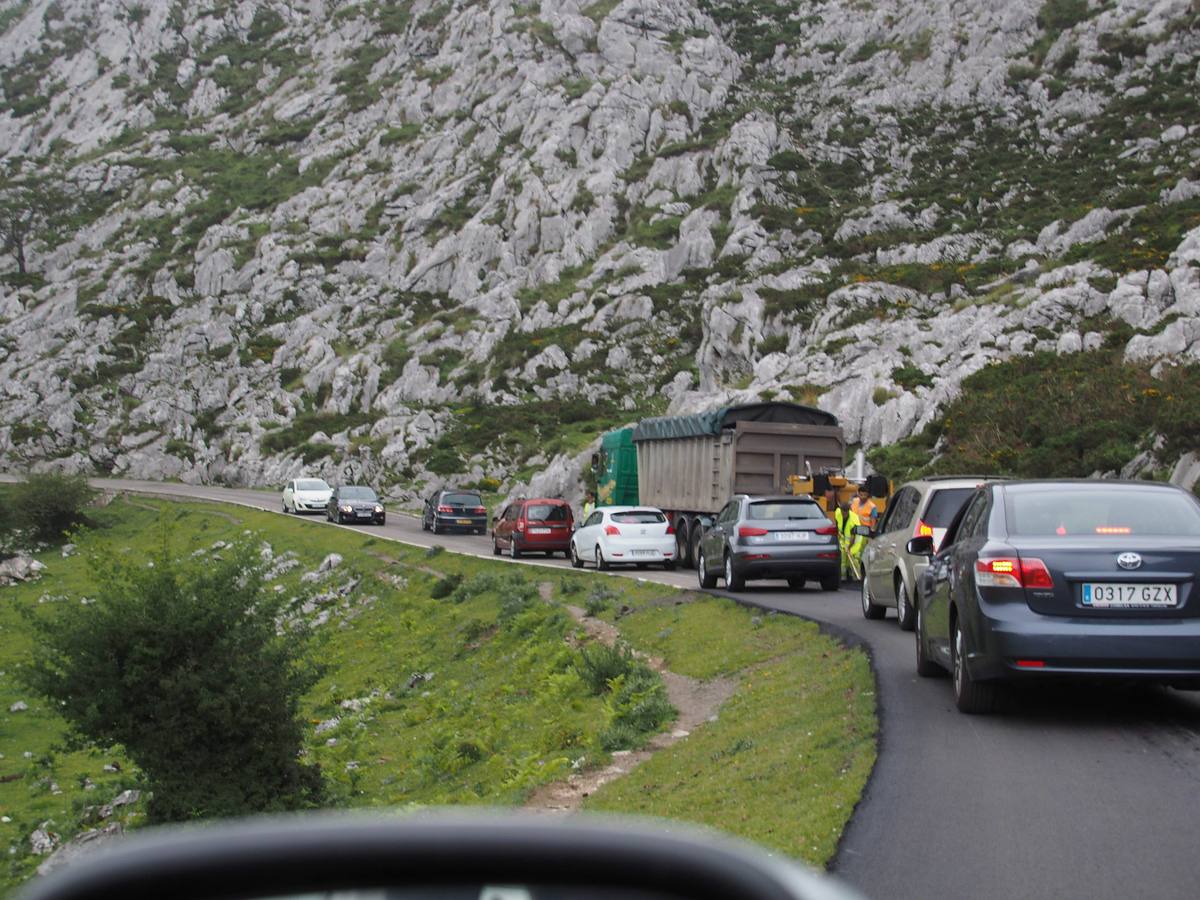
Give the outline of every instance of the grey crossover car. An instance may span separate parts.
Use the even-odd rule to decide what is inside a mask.
[[[931,554],[931,563],[920,578],[917,601],[916,660],[918,674],[925,676],[951,671],[957,708],[966,713],[989,712],[1002,681],[1065,678],[1142,680],[1195,689],[1200,683],[1200,499],[1178,488],[1149,482],[1065,481],[995,482],[979,488],[951,527],[936,555],[929,536],[910,539],[909,552]]]
[[[915,624],[915,612],[911,599],[919,576],[927,564],[927,557],[908,553],[905,545],[910,538],[924,535],[931,536],[936,550],[949,526],[984,478],[975,476],[936,477],[908,482],[895,492],[875,530],[869,533],[863,556],[863,577],[861,587],[862,612],[867,619],[882,619],[890,607],[896,609],[899,627],[910,632]]]
[[[823,590],[836,590],[839,585],[840,556],[836,528],[815,500],[796,496],[760,496],[738,495],[729,501],[700,539],[697,569],[700,587],[714,588],[718,578],[723,576],[729,591],[741,590],[748,579],[786,578],[792,588],[802,588],[808,578],[818,579]]]

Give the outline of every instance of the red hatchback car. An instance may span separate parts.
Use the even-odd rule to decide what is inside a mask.
[[[573,529],[573,515],[570,505],[561,499],[541,499],[516,500],[492,520],[493,554],[500,555],[505,549],[513,559],[529,552],[543,552],[548,556],[560,551],[565,557],[569,555],[569,545]]]

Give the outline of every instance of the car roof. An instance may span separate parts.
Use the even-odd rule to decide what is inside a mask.
[[[515,502],[528,505],[529,504],[548,504],[569,505],[566,501],[560,498],[527,498]]]
[[[791,494],[742,494],[734,494],[734,499],[743,498],[753,502],[758,502],[767,501],[771,502],[778,501],[795,501],[813,503],[817,503],[817,501],[811,497],[803,495]]]
[[[619,506],[607,506],[598,508],[602,511],[609,513],[618,513],[634,511],[644,511],[662,513],[664,512],[660,508],[650,505],[623,505]]]
[[[1043,479],[1031,479],[1009,480],[1002,485],[1008,487],[1028,487],[1035,486],[1046,487],[1055,486],[1074,487],[1095,486],[1118,487],[1122,489],[1147,488],[1180,491],[1186,494],[1190,492],[1170,483],[1136,479],[1088,478],[1047,478]]]
[[[896,489],[896,492],[906,487],[915,487],[919,489],[942,489],[975,488],[991,482],[1002,481],[1007,481],[1008,479],[989,476],[966,476],[942,476],[916,479],[906,482]]]

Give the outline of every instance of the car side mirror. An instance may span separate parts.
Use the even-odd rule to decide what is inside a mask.
[[[912,538],[906,543],[906,550],[910,555],[932,557],[934,553],[933,540],[932,536],[924,535]]]
[[[874,530],[869,526],[863,525],[859,525],[854,527],[853,531],[855,535],[866,537],[874,537]]]

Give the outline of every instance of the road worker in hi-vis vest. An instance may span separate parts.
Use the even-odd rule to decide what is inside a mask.
[[[859,517],[860,523],[874,529],[878,518],[878,509],[867,488],[864,484],[859,489],[856,496],[850,504],[850,511]]]

